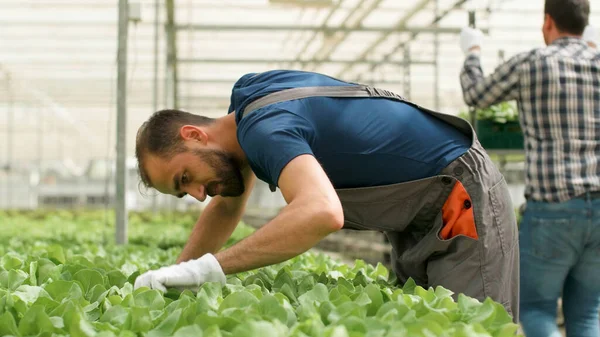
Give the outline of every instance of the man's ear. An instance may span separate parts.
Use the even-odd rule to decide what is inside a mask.
[[[207,144],[208,140],[208,136],[205,131],[201,128],[193,125],[185,125],[180,128],[180,135],[184,141],[197,141],[205,145]]]
[[[543,26],[544,30],[545,30],[548,32],[550,32],[554,26],[554,21],[552,17],[548,14],[545,14]]]

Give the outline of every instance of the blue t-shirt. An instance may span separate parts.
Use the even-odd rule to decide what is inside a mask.
[[[386,185],[420,179],[436,175],[446,166],[469,149],[471,142],[469,137],[450,125],[406,103],[384,98],[347,98],[313,97],[271,104],[248,114],[241,120],[241,112],[251,102],[270,93],[296,87],[321,86],[342,86],[353,85],[321,74],[299,71],[276,70],[257,74],[247,74],[240,78],[233,87],[229,112],[235,112],[238,140],[249,161],[251,167],[258,178],[277,187],[281,171],[294,158],[303,154],[311,154],[318,160],[335,188],[350,188]]]

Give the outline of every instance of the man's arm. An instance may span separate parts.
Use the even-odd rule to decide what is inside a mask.
[[[492,105],[505,101],[517,99],[519,95],[520,67],[526,58],[527,54],[519,54],[497,68],[494,73],[485,78],[481,67],[479,53],[473,52],[468,54],[460,75],[460,79],[464,100],[467,105],[482,108],[486,108]]]
[[[288,204],[275,218],[251,235],[230,248],[214,254],[225,274],[232,274],[282,262],[303,253],[312,247],[327,235],[342,228],[344,223],[343,210],[337,194],[327,176],[318,162],[312,155],[305,154],[295,158],[286,165],[279,178],[279,187]]]
[[[255,176],[251,169],[248,167],[242,171],[245,187],[244,193],[238,197],[224,197],[216,196],[212,198],[207,206],[202,212],[197,222],[194,227],[189,239],[178,259],[177,263],[197,258],[207,253],[215,253],[220,250],[232,233],[241,219],[246,203],[255,183]]]

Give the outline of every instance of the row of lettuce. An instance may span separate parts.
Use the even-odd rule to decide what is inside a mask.
[[[207,282],[196,291],[171,289],[166,294],[145,288],[133,290],[132,284],[140,273],[174,262],[186,240],[197,215],[176,213],[164,214],[140,213],[132,214],[129,221],[130,244],[122,246],[114,245],[112,213],[94,211],[0,212],[0,336],[149,336],[153,337],[170,336],[240,336],[354,337],[433,336],[496,337],[513,336],[518,329],[501,305],[489,299],[481,302],[463,295],[452,297],[452,292],[441,287],[427,289],[417,286],[411,281],[398,287],[385,266],[367,264],[359,259],[352,265],[340,263],[322,254],[308,252],[284,263],[228,277],[227,286]],[[250,234],[254,230],[241,223],[226,245],[230,245]]]

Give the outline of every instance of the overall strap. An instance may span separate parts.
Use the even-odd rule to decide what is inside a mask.
[[[293,88],[275,92],[260,98],[247,105],[243,111],[241,118],[252,112],[265,106],[286,101],[311,97],[345,97],[349,98],[356,97],[376,97],[389,98],[409,103],[401,96],[389,91],[362,85],[354,85],[350,86],[323,86],[307,87]]]

